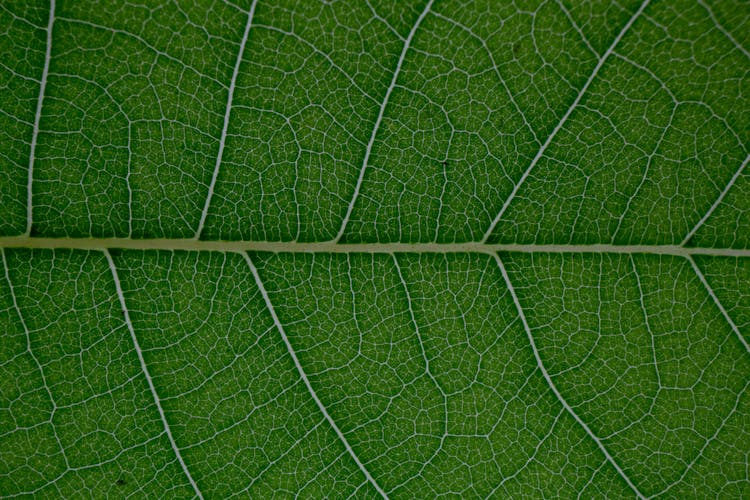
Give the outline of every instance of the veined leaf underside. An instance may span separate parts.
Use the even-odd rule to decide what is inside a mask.
[[[747,451],[750,447],[750,208],[747,4],[729,2],[532,2],[527,5],[441,1],[363,3],[323,2],[72,2],[56,0],[0,4],[0,257],[4,266],[0,286],[0,492],[1,496],[352,497],[741,497],[750,495]]]

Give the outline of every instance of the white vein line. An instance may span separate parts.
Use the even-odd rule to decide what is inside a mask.
[[[325,418],[329,423],[348,452],[366,478],[383,498],[387,498],[386,494],[377,483],[359,459],[351,447],[340,429],[332,418],[312,387],[310,382],[286,334],[283,326],[275,311],[275,309],[265,288],[256,267],[247,253],[241,252],[251,272],[268,310],[272,317],[274,323],[280,334],[289,354],[292,359],[299,374],[312,398]]]
[[[73,469],[71,469],[65,450],[60,440],[54,421],[54,417],[58,407],[50,388],[42,365],[33,351],[31,344],[31,333],[27,325],[24,317],[18,304],[14,288],[10,276],[6,256],[4,250],[0,248],[0,258],[3,263],[4,273],[14,309],[24,331],[26,340],[26,351],[30,356],[39,371],[44,389],[48,396],[52,407],[48,421],[53,430],[53,433],[63,459],[67,470],[61,474]]]
[[[123,313],[124,320],[128,329],[143,372],[147,382],[155,404],[157,408],[166,434],[171,445],[173,451],[183,471],[190,483],[198,498],[203,498],[202,494],[190,473],[183,459],[180,451],[174,439],[163,408],[144,359],[142,350],[140,346],[134,330],[121,286],[116,267],[109,251],[105,248],[103,252],[110,268],[119,302]]]
[[[82,238],[51,238],[16,236],[0,236],[0,248],[37,248],[52,249],[61,248],[83,250],[100,250],[117,248],[143,250],[171,250],[231,252],[253,251],[281,253],[353,253],[374,254],[408,253],[433,254],[468,253],[490,254],[497,252],[536,253],[584,253],[672,255],[678,256],[703,255],[741,257],[750,257],[750,249],[730,248],[686,247],[675,245],[624,245],[602,244],[581,245],[535,244],[483,244],[475,242],[459,243],[368,243],[338,244],[330,242],[220,241],[181,239]]]
[[[659,393],[663,388],[658,364],[656,347],[655,342],[655,336],[651,328],[648,314],[645,302],[644,292],[633,255],[631,254],[629,257],[633,274],[635,278],[638,290],[640,307],[643,314],[645,327],[650,339],[652,356],[657,384],[657,393],[652,401],[649,409],[649,413],[652,412]],[[599,316],[601,319],[601,314]]]
[[[725,319],[737,336],[747,351],[750,352],[750,346],[742,334],[737,326],[731,318],[716,295],[692,257],[688,255],[686,256],[696,274],[712,299],[721,312]]]
[[[219,143],[219,147],[214,168],[208,191],[194,239],[199,239],[202,233],[208,213],[223,156],[229,124],[234,92],[238,75],[249,34],[255,9],[258,1],[254,0],[249,10],[247,20],[235,64],[228,91],[228,94],[224,117],[222,130]]]
[[[649,0],[645,0],[638,9],[628,21],[605,52],[599,59],[595,67],[573,102],[562,117],[535,155],[529,166],[515,185],[509,196],[506,199],[503,205],[485,233],[481,241],[486,242],[489,238],[510,204],[527,178],[555,137],[579,103],[589,87],[610,55],[623,37],[637,19],[649,4]]]
[[[418,324],[416,320],[412,304],[412,299],[406,281],[403,276],[402,272],[395,253],[391,255],[394,265],[396,271],[404,291],[410,319],[416,334],[423,360],[425,364],[425,369],[426,373],[443,397],[445,406],[445,421],[447,426],[447,396],[431,370],[430,366],[430,362],[425,350],[424,344]],[[447,436],[447,428],[445,433]]]
[[[43,103],[48,75],[51,56],[52,36],[52,32],[55,16],[55,0],[50,0],[50,8],[47,28],[45,56],[43,67],[32,132],[27,182],[27,222],[26,229],[24,234],[28,236],[31,232],[33,220],[33,194],[32,190],[33,180],[33,171],[35,160],[35,154]]]
[[[422,465],[417,475],[421,475],[425,469],[444,448],[445,440],[449,433],[448,428],[449,422],[448,397],[440,384],[431,369],[430,361],[425,350],[425,346],[418,323],[417,323],[412,303],[411,295],[406,281],[403,276],[396,254],[391,254],[393,262],[396,271],[404,291],[408,310],[411,323],[414,329],[425,366],[425,371],[428,377],[435,386],[442,397],[443,401],[443,418],[444,422],[443,429],[443,434],[440,439],[440,444],[426,461]],[[413,475],[409,480],[414,477]]]
[[[660,491],[653,495],[654,498],[661,497],[675,486],[681,483],[687,475],[693,468],[698,461],[703,458],[705,452],[709,445],[716,440],[721,432],[726,426],[728,422],[735,413],[740,405],[743,396],[750,386],[750,380],[748,380],[743,388],[738,393],[733,406],[724,418],[711,436],[706,439],[703,445],[691,462],[685,468],[679,478]]]
[[[568,404],[559,392],[547,371],[542,361],[526,318],[513,286],[499,255],[495,254],[493,256],[501,272],[509,292],[511,295],[533,351],[538,366],[547,383],[557,398],[568,413],[573,417],[589,436],[597,445],[606,458],[632,490],[639,498],[644,499],[644,496],[632,482],[609,453],[602,442],[580,418]]]
[[[535,143],[539,144],[539,140],[534,130],[516,101],[512,91],[509,89],[491,50],[486,40],[479,35],[473,32],[470,28],[451,18],[437,12],[432,12],[435,17],[463,31],[470,37],[478,41],[484,50],[491,64],[491,68],[494,72],[508,97],[511,104],[522,120],[532,137]]]
[[[685,245],[712,214],[721,203],[729,191],[735,183],[750,160],[750,154],[748,154],[743,162],[713,204],[706,213],[685,237],[679,245]]]
[[[395,87],[406,54],[409,48],[416,31],[432,7],[434,0],[430,0],[414,24],[405,41],[390,83],[386,91],[377,116],[370,138],[366,147],[364,157],[354,191],[346,212],[338,232],[332,241],[337,242],[340,240],[344,233],[359,195],[368,163],[375,139],[391,94]]]
[[[707,4],[702,0],[698,0],[698,3],[708,12],[709,16],[719,31],[731,41],[746,57],[750,58],[750,53],[733,37],[729,31],[725,29],[723,25],[718,21],[713,12]]]
[[[578,33],[581,38],[583,42],[591,52],[594,56],[599,56],[598,52],[592,46],[582,30],[572,16],[561,0],[554,0],[560,10],[562,11],[570,23],[574,30]]]

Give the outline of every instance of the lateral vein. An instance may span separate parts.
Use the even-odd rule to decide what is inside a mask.
[[[360,170],[353,194],[338,232],[332,242],[338,242],[344,234],[348,223],[359,195],[360,190],[364,180],[364,176],[375,139],[391,94],[395,87],[406,54],[409,48],[416,31],[432,7],[434,0],[430,0],[416,21],[405,41],[390,83],[386,91],[377,116],[370,138],[366,147],[363,161]]]
[[[565,409],[576,421],[596,444],[610,463],[622,478],[639,498],[645,499],[645,497],[632,482],[610,454],[602,442],[576,413],[563,397],[552,380],[543,363],[524,313],[523,309],[515,292],[513,285],[499,256],[494,254],[494,258],[501,272],[509,292],[510,293],[526,333],[539,369],[554,394]]]
[[[30,235],[33,221],[33,172],[35,160],[35,151],[39,132],[39,128],[42,111],[42,106],[44,98],[49,70],[51,55],[52,37],[52,33],[55,17],[55,0],[50,0],[50,8],[46,36],[46,41],[45,56],[34,118],[31,141],[27,182],[27,223],[24,235]]]
[[[201,492],[191,475],[183,459],[180,451],[175,441],[155,387],[144,359],[142,350],[140,346],[131,321],[116,267],[109,251],[105,248],[103,252],[110,268],[119,301],[123,314],[124,320],[128,329],[143,372],[147,382],[155,404],[159,413],[164,429],[174,453],[182,469],[198,498],[202,499],[203,497]]]
[[[383,498],[387,498],[386,494],[371,475],[352,449],[344,435],[328,412],[326,408],[318,397],[309,380],[286,334],[283,326],[276,313],[273,305],[257,270],[249,255],[245,252],[240,252],[249,267],[259,291],[263,298],[266,306],[280,335],[295,366],[309,393],[323,415],[335,432],[349,454],[355,462],[365,477]]]
[[[695,262],[692,256],[686,256],[696,274],[711,298],[719,309],[726,321],[737,336],[747,351],[750,352],[750,346],[742,334],[737,326],[731,318],[716,295],[700,269]]]
[[[229,123],[234,93],[238,75],[253,19],[255,9],[258,1],[254,0],[249,10],[247,20],[238,53],[228,91],[227,103],[226,105],[223,124],[216,161],[205,202],[194,238],[199,239],[203,230],[214,191],[223,155]]]
[[[713,213],[723,200],[750,161],[750,154],[748,154],[745,159],[732,177],[718,197],[709,209],[694,227],[689,232],[682,241],[681,245],[687,244],[692,237]]]
[[[645,0],[634,14],[625,25],[602,56],[599,59],[595,67],[573,102],[559,121],[535,155],[530,164],[514,187],[482,238],[481,242],[486,242],[489,238],[510,204],[515,197],[523,183],[524,183],[556,135],[566,122],[569,117],[577,106],[593,81],[598,74],[601,68],[625,34],[647,6],[650,0]]]

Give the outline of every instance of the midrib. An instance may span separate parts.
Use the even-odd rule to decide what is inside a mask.
[[[585,245],[533,244],[490,244],[477,242],[457,243],[363,243],[345,244],[330,242],[271,242],[249,241],[201,241],[190,239],[140,239],[118,238],[56,238],[17,236],[0,237],[0,248],[34,248],[51,249],[60,248],[87,250],[116,249],[214,251],[232,252],[253,251],[299,253],[460,253],[466,252],[492,254],[498,252],[517,252],[528,253],[541,252],[564,253],[635,253],[685,256],[704,255],[750,257],[750,249],[684,247],[677,245],[622,245],[600,244]]]

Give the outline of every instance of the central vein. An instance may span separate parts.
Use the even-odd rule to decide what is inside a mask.
[[[342,244],[331,242],[272,242],[250,241],[207,241],[188,239],[140,239],[118,238],[52,238],[21,236],[0,237],[0,248],[19,248],[99,250],[116,248],[146,250],[170,250],[236,252],[250,251],[288,253],[474,253],[494,254],[500,252],[543,253],[609,253],[673,255],[685,257],[699,255],[750,257],[750,249],[686,247],[678,245],[622,245],[600,244],[583,245],[533,244],[489,244],[478,242],[452,243],[356,243]]]

